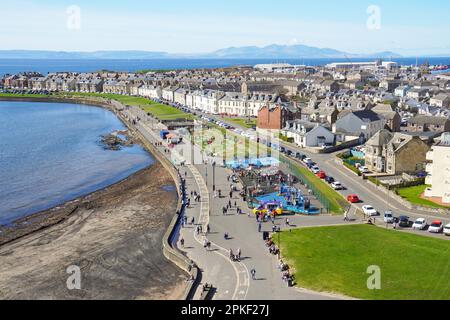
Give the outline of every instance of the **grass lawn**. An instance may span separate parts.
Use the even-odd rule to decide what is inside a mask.
[[[249,119],[247,118],[224,118],[225,121],[230,122],[236,125],[246,128],[250,129],[256,126],[257,124],[257,120],[255,119],[251,119],[248,121]]]
[[[352,226],[308,228],[295,230],[281,233],[281,251],[285,261],[293,268],[296,280],[298,286],[324,292],[334,292],[361,299],[380,300],[399,300],[412,299],[417,300],[450,299],[450,241],[443,240],[399,232],[366,225],[354,225]],[[370,275],[367,271],[368,266],[379,266],[381,271],[381,290],[368,290],[367,281]],[[278,236],[273,238],[278,243]]]
[[[157,103],[151,100],[142,97],[138,97],[122,95],[113,94],[83,93],[71,93],[71,95],[80,96],[96,97],[116,100],[123,104],[127,105],[131,105],[140,107],[146,112],[151,114],[160,120],[188,119],[192,119],[193,116],[182,111],[176,108],[166,105]]]
[[[340,194],[334,190],[325,182],[309,170],[299,164],[292,162],[294,174],[297,174],[304,177],[308,184],[314,186],[319,193],[320,193],[319,200],[328,202],[330,211],[336,214],[344,214],[344,207],[348,206],[348,203],[344,197]],[[321,200],[320,198],[325,198]]]
[[[46,98],[50,97],[48,95],[40,94],[22,94],[4,93],[0,93],[0,97],[7,97],[5,98],[12,97],[16,97],[21,98],[19,97],[30,98]]]
[[[421,194],[423,194],[428,186],[426,185],[419,185],[421,186],[417,186],[399,189],[397,191],[400,196],[406,200],[414,204],[427,207],[440,208],[450,209],[450,206],[446,206],[440,205],[428,200],[420,198]]]

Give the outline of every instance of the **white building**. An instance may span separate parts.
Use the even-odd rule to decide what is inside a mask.
[[[218,102],[218,113],[223,114],[235,116],[241,116],[243,117],[248,116],[247,105],[247,95],[237,92],[227,92]]]
[[[178,90],[178,87],[174,87],[170,86],[162,89],[162,98],[167,101],[172,102],[174,102],[175,91]]]
[[[425,192],[425,197],[432,197],[441,198],[443,203],[450,204],[450,133],[444,133],[441,139],[441,143],[433,147],[431,151],[427,153],[427,161],[431,161],[426,165],[426,170],[428,174],[425,183],[432,186],[431,188],[427,188]]]
[[[162,96],[162,92],[161,88],[155,86],[147,85],[141,85],[143,86],[139,87],[138,92],[139,96],[141,96],[152,99],[160,99]]]
[[[295,143],[299,146],[303,148],[308,148],[322,147],[326,145],[334,145],[335,141],[335,135],[329,130],[321,125],[305,121],[299,120],[287,122],[287,127],[283,130],[283,134],[289,138],[293,138]]]

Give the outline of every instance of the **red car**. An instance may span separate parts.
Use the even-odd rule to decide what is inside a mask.
[[[321,171],[316,174],[317,176],[318,177],[322,179],[325,179],[327,177],[325,172],[323,171]]]
[[[359,197],[355,194],[351,194],[353,195],[349,195],[347,198],[347,200],[351,203],[359,203],[360,201]]]

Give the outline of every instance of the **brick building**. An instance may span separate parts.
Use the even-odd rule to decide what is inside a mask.
[[[298,108],[290,104],[282,103],[272,104],[261,108],[258,113],[258,123],[257,125],[259,129],[272,130],[280,130],[285,127],[287,121],[291,121],[300,118],[300,112]]]

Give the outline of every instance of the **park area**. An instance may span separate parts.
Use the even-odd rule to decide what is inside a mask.
[[[351,226],[304,228],[281,233],[279,239],[276,235],[274,239],[280,247],[284,261],[290,265],[295,276],[297,286],[323,292],[342,294],[346,296],[362,299],[377,300],[445,300],[450,299],[450,242],[442,240],[389,230],[368,225],[351,225]],[[367,272],[369,266],[378,266],[381,271],[381,290],[368,290],[367,281],[370,276]]]
[[[151,114],[154,117],[162,121],[163,120],[188,119],[192,119],[194,117],[192,115],[184,112],[174,107],[168,105],[157,103],[147,98],[130,96],[125,95],[97,93],[71,93],[71,95],[78,96],[96,97],[101,98],[115,100],[125,105],[137,106],[141,108],[146,112]]]
[[[224,118],[224,120],[230,123],[232,123],[238,126],[243,127],[249,129],[256,127],[257,123],[256,119],[240,118]]]

